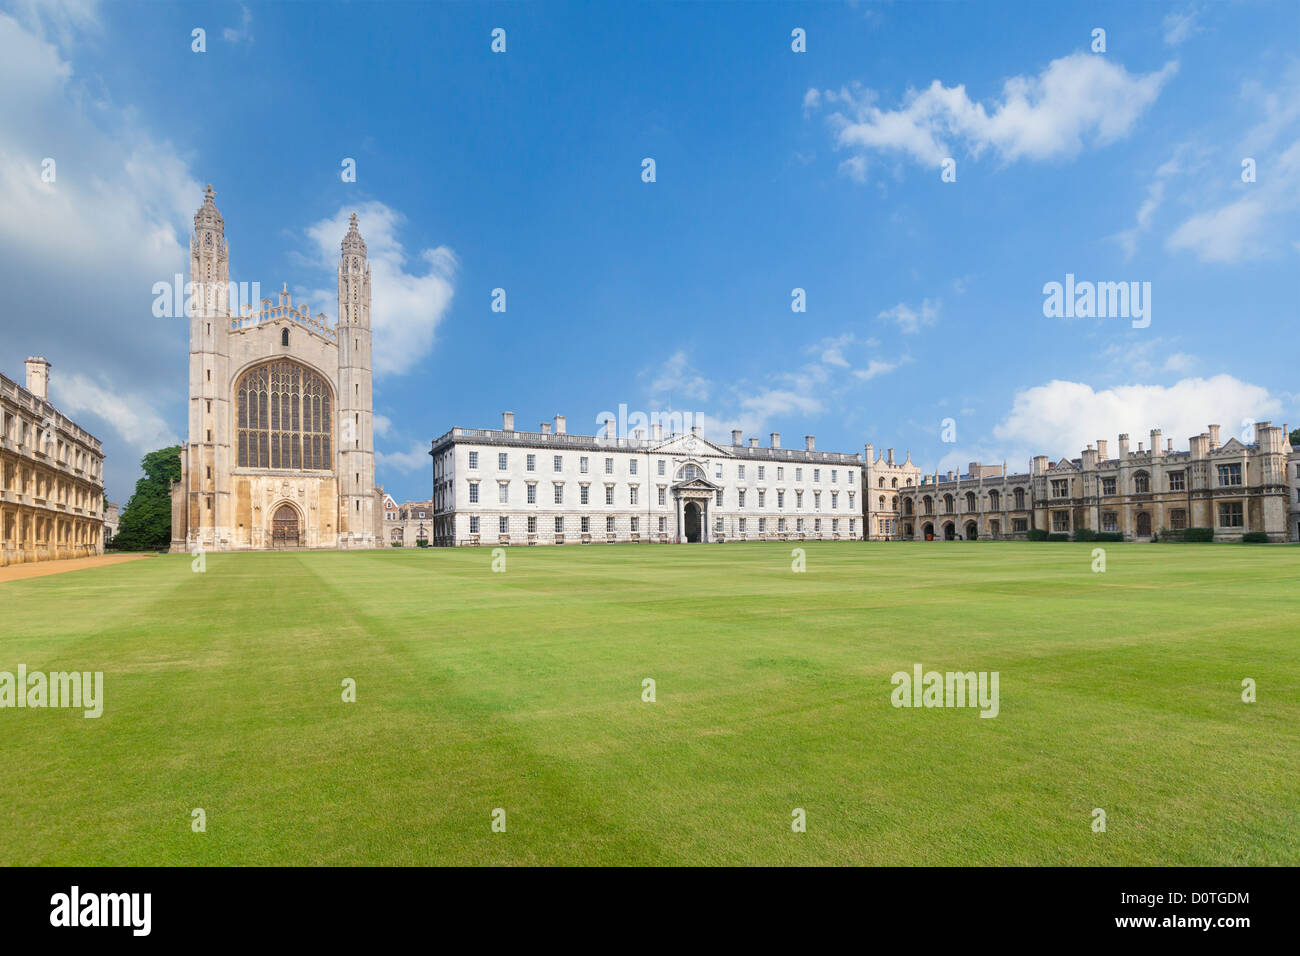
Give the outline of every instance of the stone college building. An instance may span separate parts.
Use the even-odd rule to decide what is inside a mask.
[[[101,441],[58,411],[49,401],[50,363],[40,356],[26,359],[26,388],[0,374],[0,566],[47,560],[100,555],[103,550],[103,454]]]
[[[1252,442],[1231,438],[1221,443],[1218,424],[1190,438],[1187,451],[1175,451],[1160,429],[1151,429],[1148,448],[1141,441],[1132,449],[1129,434],[1120,434],[1114,458],[1105,439],[1089,444],[1079,457],[1051,462],[1047,456],[1034,457],[1030,472],[1009,475],[1005,465],[989,466],[973,461],[966,474],[925,475],[910,460],[896,466],[892,454],[877,461],[867,445],[866,484],[869,537],[878,540],[1025,539],[1032,528],[1070,536],[1081,529],[1123,535],[1126,540],[1148,541],[1164,533],[1196,528],[1212,528],[1214,540],[1239,540],[1248,532],[1262,532],[1273,542],[1300,541],[1300,453],[1290,445],[1288,428],[1265,421],[1254,425]]]
[[[302,548],[368,548],[382,546],[383,496],[374,483],[369,265],[355,214],[342,241],[338,270],[338,323],[331,329],[323,313],[313,317],[305,304],[294,305],[286,290],[275,304],[265,298],[258,313],[230,314],[230,287],[224,223],[210,185],[194,220],[190,265],[191,280],[188,439],[181,451],[181,480],[172,488],[172,551]]]

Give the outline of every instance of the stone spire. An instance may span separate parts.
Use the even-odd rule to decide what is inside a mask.
[[[349,218],[349,229],[342,242],[341,247],[343,255],[356,254],[366,257],[366,245],[358,230],[358,217],[354,211]]]
[[[203,203],[194,216],[195,233],[199,233],[205,229],[212,229],[224,236],[224,220],[215,204],[215,192],[211,184],[207,184],[205,191]]]

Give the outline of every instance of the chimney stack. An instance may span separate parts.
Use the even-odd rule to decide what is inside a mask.
[[[566,420],[564,415],[555,415],[555,434],[560,435],[566,434]]]
[[[755,437],[751,437],[749,440],[749,447],[754,448],[758,448],[758,439]]]
[[[1220,447],[1219,432],[1220,426],[1217,424],[1210,424],[1208,429],[1211,451],[1215,450]]]
[[[1166,445],[1166,453],[1173,453],[1172,442],[1172,438],[1166,440],[1167,444]]]
[[[541,433],[544,435],[549,435],[551,430],[551,422],[542,422],[540,425]]]
[[[894,458],[894,450],[892,447],[887,449],[887,461],[890,466],[895,465]]]
[[[1098,439],[1096,445],[1099,460],[1108,460],[1108,440],[1102,439]]]
[[[1129,454],[1129,433],[1121,433],[1119,436],[1119,453],[1118,457],[1122,460],[1127,458]]]
[[[1153,457],[1158,457],[1162,455],[1161,439],[1162,435],[1162,431],[1159,427],[1150,430],[1150,446]]]
[[[732,443],[733,446],[740,446],[742,443],[742,431],[739,429],[733,429],[731,433]]]
[[[805,435],[805,449],[810,452],[815,450],[815,436],[811,435]]]
[[[770,447],[773,449],[780,449],[780,433],[776,432],[772,432],[770,435]]]
[[[612,440],[616,438],[615,418],[606,418],[604,422],[604,438],[607,440]]]
[[[50,397],[48,392],[50,363],[42,357],[30,357],[25,361],[26,371],[26,389],[39,399],[48,402]]]
[[[651,424],[652,434],[652,442],[658,442],[662,441],[662,423],[656,422]]]
[[[874,446],[870,443],[866,443],[864,447],[864,458],[867,463],[871,464],[875,464],[876,460],[874,454]]]
[[[514,432],[514,412],[507,411],[502,413],[502,427],[503,431],[510,432]]]
[[[701,433],[701,426],[697,425],[691,425],[691,434],[698,437]]]

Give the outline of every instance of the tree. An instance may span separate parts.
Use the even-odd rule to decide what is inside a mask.
[[[1289,436],[1289,441],[1293,448],[1300,448],[1300,428],[1292,430]]]
[[[181,479],[180,446],[172,446],[146,454],[141,463],[144,474],[137,482],[135,490],[121,515],[118,533],[114,538],[113,545],[117,550],[132,551],[164,550],[169,547],[171,538],[171,484]]]

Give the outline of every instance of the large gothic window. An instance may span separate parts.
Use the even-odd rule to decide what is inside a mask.
[[[239,467],[302,470],[332,471],[331,424],[332,395],[328,384],[320,375],[294,362],[281,360],[268,363],[249,370],[241,379],[236,390],[237,414],[237,454]]]

